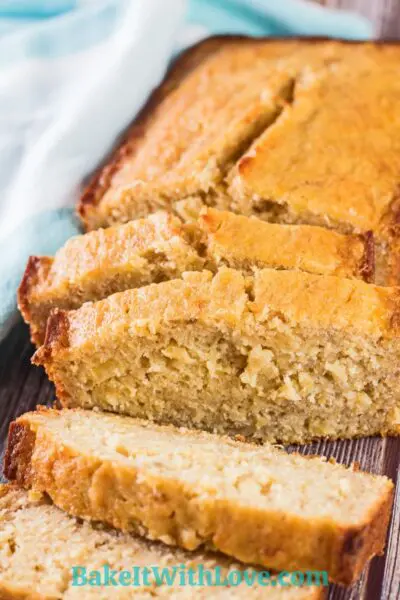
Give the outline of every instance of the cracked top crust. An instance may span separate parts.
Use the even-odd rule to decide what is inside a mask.
[[[120,149],[83,196],[79,209],[85,225],[89,229],[142,216],[159,208],[175,209],[177,201],[195,197],[207,204],[248,214],[259,214],[267,220],[325,225],[348,232],[372,230],[382,239],[392,238],[398,222],[397,198],[400,155],[400,119],[398,108],[400,97],[400,46],[393,44],[351,43],[319,40],[265,40],[210,38],[183,56],[142,115],[136,121]]]
[[[285,206],[287,211],[308,218],[320,219],[328,224],[348,225],[356,231],[369,230],[379,231],[384,216],[398,193],[400,158],[400,116],[397,108],[400,102],[400,51],[396,54],[393,49],[379,48],[362,52],[357,48],[320,70],[304,69],[296,80],[293,103],[256,141],[249,151],[239,162],[231,183],[231,191],[241,203],[245,197],[251,202],[273,201]]]

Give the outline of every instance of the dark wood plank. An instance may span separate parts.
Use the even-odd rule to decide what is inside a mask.
[[[400,5],[399,0],[325,0],[324,5],[331,7],[335,7],[356,11],[370,19],[374,26],[377,37],[384,39],[396,39],[400,38]]]
[[[33,346],[30,344],[27,327],[21,323],[15,327],[8,337],[0,346],[0,457],[4,451],[4,444],[10,422],[24,412],[34,409],[36,405],[41,404],[50,405],[54,397],[54,390],[52,385],[48,380],[42,368],[36,368],[31,365],[30,360],[34,350]]]

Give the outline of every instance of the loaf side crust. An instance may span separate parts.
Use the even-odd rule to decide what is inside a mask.
[[[249,315],[254,315],[260,319],[264,310],[269,309],[289,315],[297,323],[351,330],[390,339],[398,336],[400,324],[400,295],[397,287],[381,287],[359,281],[292,271],[280,271],[272,269],[262,269],[253,276],[245,279],[239,271],[228,268],[220,268],[215,276],[209,271],[186,273],[183,279],[169,281],[119,293],[95,303],[89,303],[74,311],[55,310],[50,317],[44,345],[35,353],[34,364],[44,364],[42,359],[59,350],[78,348],[91,338],[105,336],[109,323],[136,326],[141,335],[150,335],[156,331],[158,324],[196,319],[210,323],[220,321],[240,330],[241,325]],[[148,323],[151,331],[147,334],[142,322]],[[254,291],[254,301],[247,293],[251,287]]]
[[[25,322],[30,324],[30,335],[32,343],[39,344],[43,339],[43,325],[41,321],[37,319],[34,310],[32,295],[35,289],[45,281],[52,263],[52,258],[43,256],[42,257],[34,256],[30,256],[17,292],[17,299],[18,307]]]
[[[228,267],[243,269],[244,264],[260,268],[270,268],[296,270],[325,275],[335,275],[339,277],[362,279],[371,283],[374,278],[374,237],[372,231],[359,235],[345,235],[316,226],[300,225],[285,225],[270,223],[254,217],[250,217],[206,207],[201,211],[198,221],[199,226],[207,236],[204,241],[209,256],[218,262],[218,258]]]
[[[55,257],[30,257],[27,267],[18,291],[18,304],[24,320],[30,325],[32,341],[37,345],[43,344],[49,312],[57,308],[69,310],[80,307],[83,303],[101,299],[116,292],[178,277],[185,271],[204,269],[204,260],[190,243],[180,220],[167,213],[160,213],[125,224],[98,230],[72,238],[56,253]]]

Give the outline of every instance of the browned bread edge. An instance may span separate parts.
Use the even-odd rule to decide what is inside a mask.
[[[373,282],[375,271],[375,248],[374,235],[372,231],[368,231],[360,235],[360,237],[364,243],[364,254],[360,266],[360,273],[362,276],[363,280],[369,283]]]
[[[17,292],[17,303],[20,311],[25,322],[30,325],[30,335],[32,343],[37,344],[42,343],[41,333],[34,325],[35,320],[30,309],[31,303],[29,299],[32,291],[38,284],[41,278],[42,272],[50,267],[52,260],[52,258],[45,256],[30,256],[27,263],[22,279]]]
[[[47,321],[46,333],[44,343],[34,354],[31,359],[32,364],[39,366],[46,364],[48,371],[48,376],[52,371],[52,353],[54,345],[56,348],[67,347],[69,342],[68,335],[69,325],[68,312],[60,309],[53,309]],[[57,382],[57,374],[53,372],[57,397],[57,401],[67,401],[69,397],[64,391],[63,386]]]

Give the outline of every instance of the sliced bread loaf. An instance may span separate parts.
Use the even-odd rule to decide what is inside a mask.
[[[386,478],[351,470],[318,457],[310,458],[289,454],[270,445],[257,446],[202,432],[190,431],[93,411],[46,409],[24,415],[11,425],[4,475],[20,484],[48,494],[56,505],[74,515],[105,522],[112,526],[192,550],[204,546],[221,551],[244,562],[281,570],[324,570],[332,581],[348,584],[358,577],[367,560],[383,549],[391,507],[393,483]]]
[[[380,282],[400,283],[398,164],[400,159],[400,119],[398,109],[400,98],[399,68],[400,48],[397,43],[355,43],[327,40],[281,40],[226,37],[176,84],[176,70],[169,73],[162,87],[163,93],[156,95],[133,125],[122,146],[95,179],[82,198],[79,209],[86,227],[93,228],[144,216],[160,208],[177,211],[179,203],[187,199],[276,222],[318,224],[344,232],[373,231],[377,241]],[[195,51],[210,47],[213,39],[204,41]]]
[[[80,307],[84,302],[103,299],[112,293],[180,277],[184,271],[201,270],[205,267],[215,272],[220,265],[227,265],[250,273],[257,267],[271,267],[297,270],[371,280],[374,275],[374,244],[371,236],[343,235],[318,227],[277,225],[209,208],[204,210],[198,220],[186,226],[176,217],[163,213],[75,237],[56,253],[55,257],[30,257],[19,289],[18,302],[25,321],[30,324],[32,342],[43,343],[48,315],[53,308],[71,309]]]
[[[262,270],[246,280],[239,271],[223,268],[213,277],[210,272],[186,273],[183,278],[120,293],[70,312],[57,311],[50,317],[45,344],[35,354],[33,362],[44,366],[51,380],[55,382],[58,398],[67,407],[94,407],[162,422],[273,441],[300,443],[322,436],[333,438],[399,433],[399,381],[400,368],[399,289],[373,286],[360,281],[288,271]]]
[[[249,570],[250,586],[244,581],[237,586],[219,587],[179,585],[180,573],[184,571],[187,583],[188,570],[192,569],[197,583],[200,569],[209,570],[214,582],[216,567],[220,568],[222,582],[233,572],[233,580],[237,582],[237,571],[243,573],[244,567],[219,556],[206,554],[199,552],[190,554],[115,531],[71,517],[54,506],[42,494],[29,493],[10,485],[0,484],[0,597],[4,600],[68,600],[72,599],[125,600],[132,598],[147,600],[152,598],[185,599],[195,598],[207,600],[221,599],[288,600],[323,600],[324,586],[293,587],[285,578],[286,587],[279,587],[279,582],[271,577],[268,586],[257,584],[257,571]],[[153,571],[154,566],[160,575],[163,568],[175,582],[169,586],[165,578],[162,583],[157,581]],[[83,567],[86,571],[76,569],[76,583],[81,585],[74,585],[73,567]],[[145,585],[143,573],[148,568],[148,585]],[[208,582],[206,574],[202,580]]]

